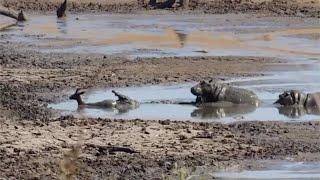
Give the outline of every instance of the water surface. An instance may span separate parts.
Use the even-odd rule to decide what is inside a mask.
[[[206,15],[123,15],[101,14],[99,15],[87,14],[81,15],[69,15],[67,19],[58,21],[54,15],[35,15],[30,17],[30,21],[21,24],[4,33],[12,35],[11,41],[24,42],[37,47],[38,50],[45,52],[59,52],[92,53],[113,54],[131,57],[196,56],[222,56],[226,55],[243,56],[267,56],[288,58],[320,56],[320,39],[314,38],[300,38],[304,36],[309,36],[313,34],[320,34],[320,26],[313,25],[313,26],[302,23],[287,25],[287,19],[276,21],[266,18],[258,18],[250,17],[252,21],[244,21],[244,15],[239,15],[239,21],[236,16]]]
[[[228,171],[215,173],[213,175],[215,178],[223,180],[234,180],[239,179],[243,180],[247,179],[254,180],[279,179],[284,180],[289,180],[293,179],[298,180],[313,180],[320,179],[320,162],[301,162],[279,161],[261,161],[259,165],[263,166],[261,169],[257,170]]]
[[[263,121],[268,120],[296,121],[317,120],[320,118],[320,113],[310,113],[303,108],[283,108],[273,105],[279,94],[288,89],[294,89],[306,92],[314,92],[319,91],[320,87],[319,75],[319,71],[310,70],[297,73],[295,72],[283,72],[276,75],[269,75],[261,77],[255,77],[236,79],[232,79],[225,82],[235,86],[252,90],[257,94],[262,103],[258,108],[247,106],[219,107],[211,108],[200,108],[190,105],[184,105],[160,103],[155,104],[149,102],[158,102],[166,100],[182,102],[190,102],[195,100],[195,96],[191,95],[190,88],[197,83],[187,84],[182,84],[166,86],[150,86],[121,88],[114,89],[128,96],[141,102],[141,106],[139,108],[125,112],[120,112],[115,109],[95,109],[87,108],[78,110],[76,102],[71,100],[56,104],[50,104],[51,108],[62,110],[66,113],[72,113],[77,115],[93,117],[103,117],[125,119],[134,119],[136,118],[150,120],[156,119],[167,120],[165,119],[176,120],[203,121],[218,121],[227,123],[237,121],[259,120]],[[87,102],[96,102],[105,99],[115,99],[110,89],[89,90],[83,99]],[[301,76],[296,80],[296,76]]]

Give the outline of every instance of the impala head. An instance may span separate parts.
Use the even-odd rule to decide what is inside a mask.
[[[78,103],[78,105],[83,105],[84,103],[82,100],[81,95],[82,95],[86,92],[84,91],[79,91],[82,89],[78,88],[75,92],[75,93],[68,98],[71,100],[76,100]]]

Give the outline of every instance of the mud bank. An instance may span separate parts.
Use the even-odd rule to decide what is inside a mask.
[[[17,123],[1,118],[1,131],[3,135],[0,140],[1,160],[0,177],[7,178],[11,177],[20,178],[48,178],[57,179],[63,176],[73,176],[79,179],[108,178],[121,179],[125,178],[134,179],[141,178],[145,179],[175,176],[184,171],[188,174],[193,174],[194,168],[198,166],[204,166],[212,169],[204,173],[210,173],[227,166],[242,166],[243,160],[266,159],[293,157],[305,160],[304,156],[320,152],[319,131],[320,126],[319,122],[293,124],[274,122],[260,122],[238,123],[230,125],[225,125],[210,123],[197,123],[161,121],[157,122],[136,120],[128,121],[101,119],[76,119],[72,117],[62,117],[53,122],[39,126],[24,121]],[[114,146],[127,147],[136,153],[113,152],[109,153],[107,149]]]
[[[147,84],[193,82],[205,79],[248,76],[261,75],[261,71],[267,71],[271,64],[280,61],[267,58],[241,57],[205,57],[165,58],[140,58],[132,60],[110,56],[94,54],[92,55],[82,55],[59,53],[52,53],[48,54],[27,50],[20,45],[10,43],[6,45],[1,45],[0,62],[2,69],[0,73],[1,79],[1,84],[2,104],[11,110],[15,110],[33,119],[40,115],[41,119],[47,119],[40,114],[48,114],[36,111],[37,107],[43,107],[48,103],[63,97],[61,91],[74,89],[79,87],[83,88],[94,87],[104,87],[137,86]],[[23,104],[27,104],[26,108],[19,107]],[[33,113],[33,106],[35,108]]]
[[[216,170],[232,164],[241,164],[242,159],[252,159],[280,158],[290,156],[301,158],[306,154],[313,154],[319,152],[320,123],[316,122],[291,124],[278,122],[257,122],[237,123],[226,125],[215,123],[196,123],[184,122],[128,120],[92,119],[75,118],[71,116],[55,118],[57,114],[46,108],[46,103],[66,97],[68,91],[77,87],[95,87],[136,86],[147,84],[190,82],[213,78],[224,79],[235,76],[240,77],[262,75],[262,71],[267,71],[276,65],[284,65],[288,68],[285,62],[273,58],[235,57],[140,58],[131,60],[110,56],[94,54],[39,53],[28,49],[23,45],[8,42],[0,48],[1,71],[0,78],[1,130],[0,149],[2,153],[0,173],[2,177],[7,178],[11,177],[50,178],[55,179],[74,176],[85,179],[97,177],[105,178],[109,177],[119,179],[124,178],[135,179],[168,176],[177,177],[182,168],[191,174],[195,166],[205,166]],[[113,146],[129,147],[138,153],[108,153]]]
[[[264,0],[242,1],[218,0],[190,0],[189,7],[190,13],[212,13],[216,14],[233,13],[265,13],[277,15],[285,15],[307,17],[319,17],[320,5],[317,1],[309,0],[294,0],[290,1],[282,0]],[[76,1],[78,0],[69,0],[69,10],[75,12],[101,11],[116,12],[140,12],[146,10],[146,5],[149,1],[130,0],[112,1],[90,0]],[[51,1],[41,0],[2,0],[2,5],[9,7],[14,7],[21,9],[32,11],[43,11],[41,12],[55,11],[61,1],[55,0]]]

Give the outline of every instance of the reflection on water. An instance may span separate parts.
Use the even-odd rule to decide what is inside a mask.
[[[201,119],[219,119],[228,117],[232,117],[238,115],[243,115],[254,112],[256,110],[256,106],[244,105],[232,105],[234,106],[230,106],[220,107],[219,106],[213,107],[203,107],[196,109],[191,113],[191,117]]]
[[[210,106],[197,107],[192,105],[168,104],[165,102],[190,102],[195,101],[195,97],[190,92],[190,88],[195,84],[185,84],[166,86],[150,86],[140,87],[118,88],[116,90],[125,94],[132,98],[137,100],[142,103],[139,108],[124,112],[114,109],[91,109],[85,108],[77,112],[77,102],[67,101],[56,104],[50,104],[49,107],[60,110],[67,114],[71,114],[83,116],[95,117],[127,119],[136,119],[136,118],[149,120],[152,119],[159,119],[164,120],[168,119],[175,120],[204,121],[208,121],[213,120],[227,123],[239,120],[282,120],[286,121],[293,120],[297,121],[314,120],[319,118],[320,112],[310,109],[288,107],[288,108],[274,106],[273,103],[278,97],[279,93],[282,93],[284,89],[289,88],[281,81],[268,81],[275,76],[267,77],[269,76],[261,77],[229,80],[229,83],[237,84],[240,87],[249,89],[254,91],[262,101],[262,105],[258,108],[245,105],[230,105],[215,103]],[[89,91],[84,97],[86,102],[96,102],[102,99],[108,98],[112,98],[111,90],[106,89]],[[312,86],[307,86],[308,91],[315,91],[320,89],[320,82],[313,82]],[[306,87],[304,83],[298,84],[292,83],[292,86],[300,90]],[[279,77],[286,77],[285,74]],[[153,102],[161,102],[159,103],[151,103]]]
[[[320,34],[320,28],[288,29],[284,26],[279,30],[270,30],[270,32],[265,32],[267,28],[265,24],[272,24],[272,22],[260,22],[264,25],[232,26],[214,26],[214,22],[217,16],[194,16],[190,17],[186,16],[147,16],[139,15],[132,17],[117,15],[70,15],[67,19],[57,20],[55,16],[34,16],[22,26],[13,27],[10,34],[13,34],[12,40],[24,41],[37,44],[44,51],[49,52],[53,51],[66,52],[81,52],[111,54],[120,53],[130,56],[163,56],[164,54],[178,56],[196,56],[205,51],[207,56],[218,55],[272,56],[273,57],[301,57],[320,56],[319,50],[320,46],[319,39],[305,38],[297,38],[298,35]],[[81,40],[81,46],[75,42],[64,44],[58,40],[67,39]],[[43,35],[45,39],[35,39],[29,35]],[[46,49],[45,43],[56,46]],[[148,49],[153,52],[143,51],[139,51],[139,49]],[[237,33],[244,29],[247,33]],[[261,33],[257,33],[256,29],[260,29]],[[270,28],[280,29],[270,25]],[[254,33],[249,33],[251,28]],[[48,43],[48,37],[52,39]],[[154,53],[153,49],[159,49]]]
[[[120,108],[105,108],[93,107],[87,106],[89,107],[78,107],[76,110],[77,113],[83,116],[88,116],[87,113],[88,111],[93,112],[100,112],[100,111],[111,114],[120,115],[125,114],[131,111],[132,110],[139,108],[137,107]]]
[[[258,170],[253,170],[233,171],[229,171],[214,173],[212,177],[223,180],[229,180],[238,179],[245,180],[250,179],[254,180],[277,179],[284,179],[307,180],[320,179],[320,162],[301,162],[279,161],[260,161],[259,165],[264,167]]]
[[[66,19],[57,19],[57,29],[58,29],[60,33],[64,34],[68,34],[68,30],[67,23]]]
[[[320,107],[316,107],[310,108],[312,107],[290,106],[280,106],[282,107],[278,107],[279,113],[280,114],[284,115],[290,118],[299,118],[305,115],[320,115]]]

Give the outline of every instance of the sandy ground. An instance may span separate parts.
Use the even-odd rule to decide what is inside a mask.
[[[188,8],[192,13],[196,12],[209,13],[230,13],[239,12],[243,13],[254,12],[283,15],[300,16],[319,17],[320,13],[320,3],[316,0],[290,0],[292,1],[284,0],[250,0],[241,1],[219,0],[191,0]],[[145,10],[148,1],[138,0],[111,0],[106,1],[100,0],[69,0],[69,10],[77,12],[84,11],[98,11],[121,12],[135,12]],[[33,10],[46,12],[51,11],[55,11],[57,6],[63,1],[53,0],[1,0],[0,3],[6,6],[18,9]]]

